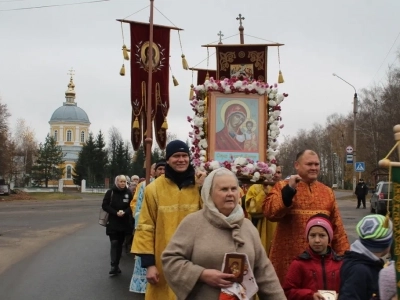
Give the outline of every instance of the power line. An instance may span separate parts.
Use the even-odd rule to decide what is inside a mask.
[[[388,52],[381,64],[377,71],[372,80],[375,79],[375,78],[379,72],[385,62],[387,58],[390,54],[397,41],[400,36],[400,32],[399,32],[396,38]]]
[[[0,3],[14,2],[27,1],[25,0],[4,0],[0,1]]]
[[[31,7],[16,8],[12,9],[8,9],[0,10],[0,12],[3,11],[12,11],[23,10],[38,9],[54,7],[68,6],[86,4],[90,4],[102,2],[107,2],[111,0],[95,0],[93,1],[77,2],[73,3],[59,4],[51,5],[47,5]]]

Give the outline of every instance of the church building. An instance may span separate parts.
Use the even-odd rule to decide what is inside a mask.
[[[88,138],[90,123],[88,116],[82,108],[78,107],[75,101],[76,96],[75,89],[72,74],[71,75],[67,90],[65,94],[66,101],[58,108],[53,113],[49,122],[50,126],[50,133],[61,147],[64,154],[65,165],[59,166],[65,170],[62,178],[64,187],[75,187],[72,176],[75,165],[78,159],[78,155],[87,139]],[[59,185],[55,182],[51,182],[50,185]]]

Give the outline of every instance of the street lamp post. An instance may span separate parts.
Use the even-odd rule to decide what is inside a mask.
[[[343,162],[343,165],[339,167],[342,169],[341,174],[341,188],[344,189],[345,187],[344,183],[346,174],[346,157],[344,156],[345,142],[345,137],[343,129],[333,124],[331,126],[336,129],[340,131],[341,135],[341,142],[340,149],[341,147],[340,156],[338,156],[338,166],[340,165],[340,161],[339,157],[341,157]]]
[[[353,123],[354,128],[353,133],[353,190],[355,190],[356,184],[356,170],[355,166],[356,162],[356,137],[357,139],[356,128],[357,120],[356,116],[358,108],[358,98],[356,88],[351,84],[336,74],[334,72],[333,75],[334,76],[340,79],[352,87],[353,87],[354,91],[353,111],[354,118]]]

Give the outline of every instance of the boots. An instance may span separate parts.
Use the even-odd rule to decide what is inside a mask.
[[[119,244],[117,240],[112,240],[111,243],[110,255],[111,261],[111,269],[109,272],[110,275],[116,275],[121,272],[118,265],[119,265],[119,261],[120,255],[118,257]]]

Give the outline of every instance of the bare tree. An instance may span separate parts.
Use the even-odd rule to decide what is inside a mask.
[[[0,177],[5,177],[8,172],[10,158],[9,131],[8,118],[10,117],[10,113],[8,111],[7,105],[2,102],[2,98],[0,96],[0,153]]]
[[[15,149],[12,159],[14,163],[13,172],[13,180],[17,186],[24,186],[29,184],[30,179],[30,175],[33,163],[33,157],[37,149],[37,144],[34,130],[29,127],[24,119],[18,119],[14,132],[13,138],[13,142]]]

